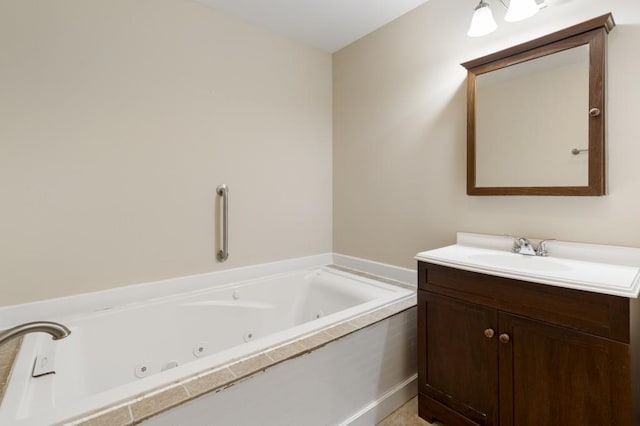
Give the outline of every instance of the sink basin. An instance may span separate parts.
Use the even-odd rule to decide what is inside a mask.
[[[496,268],[505,269],[524,269],[534,271],[546,272],[555,271],[569,271],[573,269],[572,267],[546,257],[532,256],[510,253],[487,254],[483,253],[481,254],[472,254],[468,256],[470,260],[486,264]]]

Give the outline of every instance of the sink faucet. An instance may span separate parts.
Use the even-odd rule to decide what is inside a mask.
[[[538,243],[538,247],[536,249],[536,255],[544,257],[548,256],[548,252],[547,250],[546,243],[549,241],[553,241],[556,239],[544,239],[546,240],[542,240]]]
[[[514,238],[514,244],[512,248],[512,251],[519,254],[535,256],[537,254],[535,250],[529,240],[523,237]]]
[[[70,335],[71,331],[65,326],[56,322],[41,321],[37,322],[33,322],[25,323],[9,329],[0,332],[0,346],[12,339],[33,332],[44,332],[50,334],[54,340],[62,339]]]
[[[522,237],[513,237],[514,243],[512,249],[513,252],[525,255],[532,255],[545,257],[549,255],[548,254],[546,243],[550,241],[554,241],[556,239],[549,239],[541,240],[538,244],[537,248],[534,248],[530,241],[526,238]]]

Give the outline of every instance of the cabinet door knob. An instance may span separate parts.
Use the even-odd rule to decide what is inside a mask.
[[[494,336],[495,332],[492,328],[487,328],[484,332],[485,337],[486,337],[490,339]]]
[[[508,343],[510,340],[510,336],[508,334],[504,333],[499,336],[500,343]]]

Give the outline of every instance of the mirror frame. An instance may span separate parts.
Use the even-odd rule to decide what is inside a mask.
[[[615,25],[612,14],[609,13],[548,35],[462,64],[468,70],[467,79],[467,195],[542,195],[565,196],[599,196],[605,194],[605,79],[606,57],[606,37]],[[600,112],[597,116],[589,116],[588,166],[588,186],[505,187],[476,187],[476,77],[482,74],[583,45],[589,45],[589,105],[585,113],[589,114],[589,109],[598,108]]]

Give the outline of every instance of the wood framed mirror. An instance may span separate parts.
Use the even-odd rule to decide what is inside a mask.
[[[467,195],[552,195],[597,196],[605,194],[605,95],[606,36],[615,25],[610,13],[563,30],[462,64],[468,70],[467,85]]]

